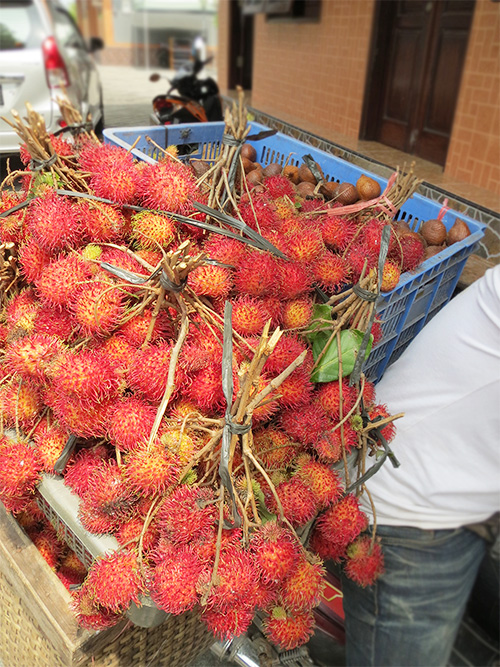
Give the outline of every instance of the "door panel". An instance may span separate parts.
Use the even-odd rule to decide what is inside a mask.
[[[373,45],[373,69],[365,100],[363,138],[376,140],[398,149],[441,164],[445,162],[453,121],[475,0],[380,0],[378,7]]]

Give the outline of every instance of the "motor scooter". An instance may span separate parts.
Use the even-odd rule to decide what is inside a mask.
[[[222,121],[223,117],[222,104],[217,83],[212,77],[198,78],[199,74],[212,58],[203,61],[196,58],[193,62],[180,68],[172,79],[166,79],[170,83],[170,87],[166,94],[157,95],[153,100],[153,113],[151,117],[154,123],[166,125],[171,124]],[[164,77],[157,73],[153,73],[148,79],[154,83]]]

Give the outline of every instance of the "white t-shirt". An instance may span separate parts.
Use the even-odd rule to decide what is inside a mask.
[[[500,509],[500,266],[494,266],[481,278],[451,300],[420,332],[398,360],[388,369],[376,388],[377,402],[386,404],[391,414],[404,412],[405,416],[395,422],[397,430],[391,447],[402,465],[395,469],[388,459],[366,485],[373,497],[378,525],[398,525],[429,529],[448,529],[485,520]],[[363,509],[371,516],[369,499],[363,494]]]

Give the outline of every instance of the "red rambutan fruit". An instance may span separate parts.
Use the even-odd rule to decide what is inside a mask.
[[[43,271],[49,264],[53,258],[52,253],[45,248],[39,246],[34,240],[30,239],[19,248],[19,263],[23,274],[28,282],[33,283],[39,279]]]
[[[424,259],[425,251],[425,243],[421,236],[414,232],[408,232],[398,236],[397,240],[392,247],[389,257],[389,259],[393,259],[396,264],[401,265],[401,272],[414,270]]]
[[[311,488],[304,483],[300,478],[295,476],[288,481],[282,482],[276,486],[276,491],[286,517],[294,527],[303,526],[315,516],[318,510],[318,503],[315,495]],[[275,514],[279,512],[275,497],[273,495],[269,497],[268,504],[270,510]]]
[[[263,184],[267,191],[267,194],[273,199],[277,199],[286,196],[293,200],[295,197],[295,187],[286,176],[280,175],[275,176],[271,176],[264,179]]]
[[[198,296],[206,296],[217,299],[225,299],[229,294],[232,288],[232,277],[231,270],[217,265],[206,264],[196,268],[188,274],[188,285]]]
[[[107,357],[99,350],[87,349],[83,348],[77,352],[69,351],[60,353],[55,360],[50,370],[53,386],[57,393],[76,396],[81,400],[88,400],[98,401],[115,396],[119,387],[120,377],[115,371]]]
[[[310,380],[310,374],[308,370],[302,367],[298,367],[283,381],[277,390],[280,395],[279,400],[280,405],[286,408],[296,407],[306,403],[310,403],[314,389],[314,385]]]
[[[168,456],[163,445],[160,440],[155,440],[149,447],[147,442],[143,442],[125,455],[125,475],[130,488],[136,493],[146,498],[164,492],[172,485],[178,482],[179,470],[172,458]]]
[[[285,329],[292,329],[303,328],[309,324],[313,315],[313,303],[311,298],[297,298],[285,302],[283,306],[283,316],[282,314],[283,325]]]
[[[351,279],[350,264],[340,256],[330,251],[326,250],[323,254],[318,257],[313,263],[311,268],[316,282],[321,287],[329,292],[335,292],[344,286],[350,283]]]
[[[332,428],[334,423],[330,422],[330,428],[327,427],[322,433],[319,433],[317,439],[312,444],[320,459],[327,463],[333,463],[342,458],[344,449],[348,453],[357,446],[358,438],[356,431],[353,430],[348,423],[344,423],[343,428]]]
[[[159,246],[164,249],[168,248],[175,240],[176,232],[176,223],[171,219],[165,215],[149,211],[143,211],[133,215],[131,219],[131,227],[132,225],[131,237],[139,248],[150,249],[157,249]]]
[[[217,580],[210,590],[206,606],[219,609],[232,609],[242,606],[248,608],[255,607],[254,599],[255,591],[258,585],[259,575],[255,562],[250,553],[238,546],[229,546],[221,552],[217,572]],[[198,584],[198,589],[200,593],[204,592],[205,585],[209,584],[211,573],[206,569]]]
[[[382,232],[387,223],[383,221],[373,218],[363,226],[361,234],[364,244],[368,247],[370,254],[378,256],[380,252],[380,247]],[[396,244],[393,231],[392,230],[389,239],[389,253],[395,248]]]
[[[39,334],[58,338],[62,341],[69,342],[72,338],[74,327],[74,322],[71,316],[67,311],[58,309],[58,307],[46,304],[38,310],[34,322],[34,330]]]
[[[56,573],[58,578],[68,591],[70,591],[72,587],[78,587],[82,584],[84,580],[86,575],[82,575],[68,567],[60,566]]]
[[[78,396],[67,394],[56,396],[46,394],[45,398],[47,405],[52,408],[54,415],[61,425],[76,436],[84,438],[99,437],[104,437],[106,434],[106,426],[110,402],[109,400],[102,401],[82,400]]]
[[[390,417],[387,406],[382,404],[376,404],[368,412],[368,417],[375,427],[377,426],[377,421]],[[396,432],[396,427],[393,421],[391,421],[381,428],[381,434],[389,444],[393,440]],[[370,437],[376,437],[373,432]]]
[[[307,445],[313,445],[319,433],[324,432],[328,427],[328,420],[322,409],[318,405],[314,404],[304,405],[299,411],[295,409],[282,410],[280,417],[280,424],[284,431],[292,438],[297,441]]]
[[[325,586],[325,572],[322,562],[318,557],[311,554],[309,557],[303,556],[295,563],[293,568],[283,583],[281,590],[281,598],[286,608],[295,612],[303,612],[310,611],[320,603]]]
[[[324,509],[333,503],[338,501],[343,492],[342,481],[337,472],[333,470],[328,466],[308,456],[303,458],[299,458],[298,467],[296,474],[308,486],[312,489],[317,499],[320,509]]]
[[[341,217],[334,214],[334,212],[326,215],[321,218],[320,227],[323,240],[326,245],[336,250],[343,251],[353,239],[357,230],[357,226],[354,220]]]
[[[84,335],[90,336],[109,335],[117,325],[125,310],[121,289],[112,288],[112,283],[108,283],[101,280],[95,280],[81,285],[72,297],[69,304],[72,313],[75,320],[79,325]]]
[[[8,242],[22,243],[26,238],[26,229],[24,223],[24,210],[22,209],[0,218],[0,243],[10,243]],[[20,196],[20,193],[4,190],[0,195],[0,213],[5,213],[22,202],[26,198]]]
[[[238,240],[215,233],[209,236],[203,247],[203,250],[207,257],[228,265],[237,266],[247,252],[246,244]]]
[[[67,569],[79,574],[83,578],[86,576],[88,569],[77,556],[76,552],[71,549],[67,548],[64,554],[61,559],[61,566]]]
[[[121,468],[112,460],[103,460],[94,468],[81,503],[79,507],[79,517],[84,527],[92,533],[102,533],[116,530],[119,525],[130,518],[134,512],[136,499],[125,479]]]
[[[38,293],[43,302],[62,308],[66,308],[70,299],[79,286],[91,277],[91,265],[73,253],[69,255],[60,257],[49,264],[42,271],[35,283]]]
[[[86,583],[96,602],[106,608],[116,612],[125,611],[133,601],[140,605],[139,596],[145,589],[136,555],[132,552],[125,549],[105,556],[94,561],[90,568],[86,579]]]
[[[126,229],[126,221],[122,212],[115,206],[98,201],[82,200],[79,205],[79,211],[82,230],[84,238],[93,243],[110,242],[114,242],[118,241],[124,237]]]
[[[380,288],[381,292],[387,292],[391,291],[396,288],[400,278],[401,273],[398,265],[391,261],[386,261],[384,265],[383,270],[381,284]]]
[[[49,425],[45,425],[34,434],[34,439],[40,460],[44,471],[50,473],[54,473],[54,466],[61,454],[68,440],[70,434],[63,428],[55,424]]]
[[[89,483],[92,474],[96,469],[100,467],[103,461],[107,456],[107,450],[101,446],[100,448],[82,449],[75,455],[74,459],[69,462],[65,471],[64,478],[64,484],[72,489],[73,492],[82,497],[89,488]]]
[[[321,515],[316,523],[315,529],[330,546],[330,554],[326,555],[318,552],[320,556],[330,558],[335,551],[343,557],[348,544],[354,540],[367,527],[368,519],[365,513],[361,511],[358,499],[352,494],[347,494],[335,504],[330,507]]]
[[[36,333],[14,341],[6,346],[5,353],[5,364],[8,371],[18,373],[23,379],[32,379],[36,381],[45,381],[47,372],[55,358],[63,352],[64,347],[60,339],[54,336]]]
[[[272,375],[278,375],[288,367],[303,351],[307,349],[307,344],[293,334],[289,333],[281,336],[281,337],[270,356],[268,358],[265,365],[265,371]]]
[[[132,155],[120,147],[108,145],[106,150],[98,149],[92,163],[90,184],[94,193],[98,196],[118,204],[134,204],[136,200],[138,183],[140,179],[140,172],[134,163]]]
[[[309,263],[314,262],[316,258],[324,252],[325,248],[320,230],[313,227],[303,229],[299,232],[294,233],[287,237],[286,242],[286,250],[285,254],[294,260],[303,263]]]
[[[122,613],[114,612],[101,606],[95,599],[93,592],[90,590],[85,581],[76,591],[71,591],[72,599],[70,607],[75,614],[78,622],[80,626],[86,629],[96,631],[115,626],[123,617]]]
[[[170,161],[161,161],[154,164],[148,164],[141,172],[138,189],[139,196],[144,205],[154,209],[175,213],[188,214],[194,210],[190,199],[199,199],[200,194],[196,185],[196,180],[188,166]]]
[[[32,493],[40,479],[40,475],[42,467],[37,451],[27,441],[20,439],[4,441],[0,449],[0,500],[4,501],[4,497],[18,497]]]
[[[186,485],[181,485],[170,494],[163,502],[158,515],[158,526],[160,534],[172,542],[178,544],[186,544],[204,534],[212,534],[217,517],[217,512],[215,504],[213,504],[214,496],[213,489],[193,487]]]
[[[282,469],[289,465],[298,451],[299,447],[288,435],[278,428],[274,426],[268,426],[270,427],[255,429],[253,446],[255,452],[266,468],[271,470]]]
[[[45,524],[44,528],[41,531],[31,535],[31,539],[39,552],[50,567],[54,570],[58,567],[63,550],[63,544],[59,539],[55,530],[50,524]]]
[[[374,383],[369,381],[365,379],[362,395],[365,408],[371,407],[375,404],[376,396],[376,392]]]
[[[214,636],[222,640],[229,640],[240,636],[246,632],[251,624],[254,616],[254,607],[250,608],[246,606],[240,605],[233,609],[204,608],[201,619]]]
[[[344,416],[354,407],[357,397],[357,391],[355,387],[349,385],[349,381],[344,378],[341,383],[337,381],[328,382],[320,384],[317,393],[317,399],[319,404],[328,416],[334,419],[338,419],[341,412],[340,408],[342,407],[342,416]],[[340,386],[342,390],[340,393]],[[340,395],[342,392],[342,399]]]
[[[343,567],[345,575],[362,587],[371,586],[385,570],[383,553],[379,543],[372,541],[371,537],[367,535],[362,535],[355,540],[347,547],[346,557]]]
[[[275,203],[271,201],[267,195],[265,196],[253,196],[252,203],[244,202],[240,209],[240,214],[246,224],[253,229],[261,230],[262,231],[280,229],[280,220],[276,210]]]
[[[26,432],[31,429],[39,417],[43,409],[42,397],[39,388],[32,382],[28,380],[22,380],[19,382],[15,382],[0,388],[0,408],[3,415],[4,426],[13,427],[17,425]]]
[[[251,251],[239,261],[234,277],[234,282],[235,290],[241,294],[247,294],[254,297],[260,297],[275,293],[275,280],[277,268],[275,257],[268,253],[261,252],[257,251]]]
[[[196,585],[202,570],[203,566],[193,551],[184,546],[165,556],[156,566],[152,572],[150,584],[151,597],[157,606],[167,612],[176,615],[193,608],[198,601]]]
[[[279,297],[283,299],[295,299],[312,291],[313,277],[309,266],[301,263],[292,261],[276,260],[277,268],[277,274],[278,282],[277,287]]]
[[[77,213],[78,209],[69,198],[57,195],[55,191],[48,190],[43,197],[35,198],[29,206],[26,217],[26,222],[30,232],[41,247],[51,251],[74,247],[79,243],[82,237],[82,232]]]
[[[135,391],[140,392],[148,401],[158,402],[162,399],[167,383],[169,366],[172,352],[173,344],[169,342],[160,342],[157,344],[148,346],[137,351],[128,374],[129,385]],[[187,378],[185,372],[178,363],[175,370],[174,382],[177,394],[180,389],[186,391]]]
[[[136,348],[142,347],[149,333],[149,342],[153,343],[162,340],[170,340],[173,336],[173,327],[166,311],[162,310],[158,313],[156,318],[153,318],[153,311],[149,308],[129,320],[120,326],[117,332],[123,336],[130,344]]]
[[[261,301],[253,297],[245,296],[240,296],[232,300],[232,323],[235,330],[243,336],[248,336],[257,335],[261,333],[268,318],[268,314],[266,310],[262,305]]]
[[[37,312],[40,307],[35,293],[32,288],[27,288],[22,290],[8,301],[5,310],[5,320],[8,326],[11,327],[26,319],[33,321]]]
[[[156,547],[158,540],[158,532],[155,521],[151,522],[143,533],[145,518],[141,516],[133,516],[119,526],[118,530],[113,534],[121,545],[126,545],[130,544],[134,541],[138,543],[142,535],[142,549],[144,553],[150,552]]]
[[[349,249],[346,258],[351,268],[351,272],[353,283],[357,283],[361,274],[365,266],[365,276],[367,275],[370,269],[376,269],[378,262],[378,255],[371,252],[367,245],[363,242],[355,242]]]
[[[271,643],[275,645],[281,650],[292,650],[306,643],[314,633],[315,623],[315,618],[312,612],[287,612],[283,607],[275,606],[264,621],[264,633]]]
[[[125,338],[118,333],[116,333],[111,336],[98,348],[111,364],[114,368],[115,372],[120,375],[124,375],[129,371],[136,353],[136,347],[132,346]]]
[[[148,438],[155,420],[157,409],[146,401],[138,397],[132,396],[125,396],[117,401],[112,405],[108,414],[108,433],[111,444],[117,447],[121,451],[129,451]]]
[[[270,520],[253,533],[250,542],[250,549],[253,554],[259,569],[262,581],[266,583],[279,583],[293,571],[301,552],[301,546],[294,535],[288,528],[278,525],[276,521]]]

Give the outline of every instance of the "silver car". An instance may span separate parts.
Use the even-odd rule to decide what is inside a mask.
[[[63,91],[85,119],[91,113],[93,126],[98,133],[103,129],[104,119],[101,84],[92,53],[103,46],[102,40],[95,38],[87,45],[72,17],[56,0],[0,0],[0,115],[12,121],[11,109],[15,109],[25,117],[27,102],[44,117],[47,129],[51,133],[60,129],[63,124],[56,98],[63,96]],[[20,140],[14,130],[0,118],[0,156],[18,152]]]

